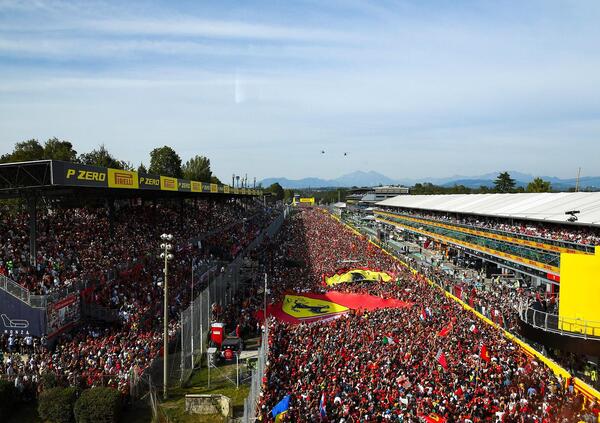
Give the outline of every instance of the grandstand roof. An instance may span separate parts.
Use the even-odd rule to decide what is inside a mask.
[[[556,222],[568,224],[566,212],[574,210],[580,211],[576,224],[583,225],[600,225],[600,192],[588,192],[566,193],[527,193],[505,194],[461,194],[439,195],[401,195],[376,203],[381,206],[386,206],[479,215]]]
[[[262,190],[250,188],[237,188],[226,185],[182,179],[159,175],[60,161],[52,160],[39,160],[35,161],[7,163],[0,164],[0,198],[14,198],[35,193],[56,196],[83,196],[87,195],[96,196],[109,195],[115,197],[135,197],[154,198],[163,196],[174,197],[219,196],[223,197],[232,196],[255,196],[262,195]]]

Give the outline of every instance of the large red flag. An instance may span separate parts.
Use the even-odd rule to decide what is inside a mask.
[[[486,346],[483,344],[482,344],[480,352],[480,358],[485,361],[489,363],[491,360],[491,358],[488,351]]]
[[[452,325],[451,323],[441,329],[438,333],[438,336],[443,337],[447,336],[449,333],[452,327]]]
[[[443,417],[435,413],[431,413],[428,415],[423,417],[426,423],[442,423],[446,422],[446,419]]]
[[[448,364],[444,352],[440,349],[436,355],[436,360],[446,371],[448,368]]]

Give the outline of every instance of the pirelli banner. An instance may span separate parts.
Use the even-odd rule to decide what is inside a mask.
[[[261,190],[246,188],[232,188],[225,185],[188,180],[152,174],[139,173],[134,171],[122,170],[57,161],[52,161],[52,167],[53,185],[64,186],[90,187],[145,190],[221,194],[232,194],[253,196],[262,194]]]

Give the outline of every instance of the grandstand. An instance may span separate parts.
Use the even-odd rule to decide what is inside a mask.
[[[60,383],[84,387],[104,385],[129,393],[132,373],[138,378],[155,363],[162,348],[161,313],[163,273],[159,255],[160,234],[173,234],[173,253],[177,258],[170,267],[169,336],[172,343],[179,337],[180,325],[179,314],[190,302],[190,270],[198,293],[207,286],[207,275],[214,279],[227,262],[245,254],[247,248],[281,211],[266,208],[256,199],[262,192],[248,188],[239,188],[121,170],[48,160],[0,164],[0,197],[9,200],[1,205],[0,237],[0,379],[8,378],[30,395],[36,392],[40,374],[53,373]],[[225,306],[232,286],[213,291],[213,303]],[[72,360],[75,353],[80,360]]]
[[[566,352],[589,355],[596,366],[600,350],[600,314],[597,307],[589,299],[599,297],[600,253],[597,248],[600,243],[600,193],[540,193],[533,194],[420,195],[416,196],[400,196],[380,202],[374,212],[381,231],[388,237],[414,240],[422,248],[440,252],[444,261],[454,263],[472,263],[481,274],[483,280],[517,283],[531,292],[531,297],[516,305],[520,318],[520,334],[547,347]]]

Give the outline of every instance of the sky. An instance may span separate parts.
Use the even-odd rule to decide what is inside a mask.
[[[114,2],[102,1],[0,0],[0,154],[11,151],[16,142],[34,138],[42,141],[54,137],[71,141],[81,154],[103,143],[113,155],[135,164],[148,163],[151,149],[170,144],[184,161],[197,154],[209,156],[214,173],[227,182],[233,173],[258,178],[281,176],[295,179],[310,176],[332,178],[357,170],[374,170],[396,179],[469,175],[512,169],[536,175],[574,177],[581,166],[583,176],[600,175],[600,2],[596,0],[558,1],[364,1],[360,0],[296,1],[184,1]]]

